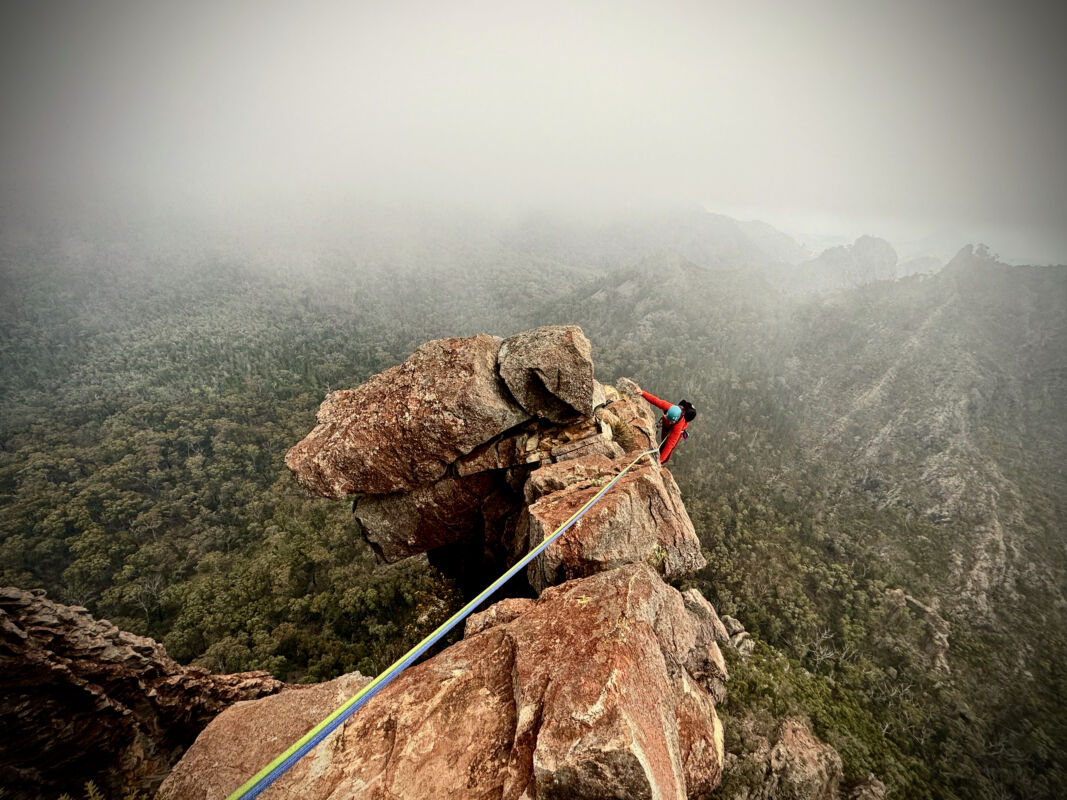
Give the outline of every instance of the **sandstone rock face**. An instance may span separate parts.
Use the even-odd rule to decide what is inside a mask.
[[[444,476],[449,465],[481,444],[528,419],[531,415],[517,404],[496,372],[497,355],[502,339],[482,334],[473,337],[436,340],[422,345],[404,363],[375,376],[357,389],[334,391],[320,407],[315,429],[286,455],[286,463],[307,489],[335,500],[354,493],[387,494],[424,485]]]
[[[156,799],[190,800],[226,797],[358,691],[370,680],[356,672],[325,683],[307,686],[290,686],[285,691],[253,703],[237,703],[219,714],[164,782]],[[324,749],[336,746],[338,737],[337,732],[319,747]],[[298,796],[284,791],[283,784],[274,790],[281,798]],[[218,731],[226,731],[227,741],[218,741]],[[308,755],[307,760],[311,764],[316,756]]]
[[[4,588],[0,590],[0,669],[5,687],[0,702],[0,783],[12,797],[32,797],[69,791],[81,797],[82,783],[90,777],[101,787],[118,795],[130,790],[151,790],[210,719],[232,703],[275,693],[285,685],[262,672],[215,676],[202,669],[180,667],[156,641],[119,630],[107,621],[94,619],[85,608],[60,605],[47,599],[43,592]]]
[[[561,581],[636,562],[649,564],[666,579],[677,578],[706,566],[698,539],[672,476],[650,456],[630,470],[579,522],[545,550],[528,568],[529,583],[538,591]],[[587,456],[543,467],[530,475],[524,491],[528,504],[518,522],[517,536],[518,557],[534,548],[583,506],[602,487],[634,459],[629,455],[612,461],[602,456]]]
[[[683,594],[687,609],[696,617],[706,620],[707,626],[712,632],[714,640],[718,645],[726,645],[729,641],[729,633],[724,623],[712,605],[695,589],[690,589]]]
[[[702,796],[716,786],[722,768],[723,736],[714,705],[724,697],[728,673],[720,647],[730,640],[714,609],[694,589],[683,595],[663,582],[704,567],[700,544],[670,472],[649,455],[633,467],[592,510],[532,564],[527,575],[539,598],[508,597],[468,620],[464,640],[401,675],[271,790],[280,797],[425,798],[681,798]],[[354,513],[365,536],[388,562],[426,552],[434,563],[470,572],[485,585],[503,569],[484,570],[485,558],[513,563],[539,544],[656,440],[656,414],[625,379],[617,389],[594,381],[589,342],[578,328],[558,326],[521,333],[504,341],[486,336],[430,342],[400,365],[347,392],[333,393],[319,411],[319,426],[286,457],[303,485],[331,499],[356,494]],[[224,797],[341,703],[362,678],[351,675],[339,682],[235,707],[205,731],[162,788],[162,798]]]
[[[708,688],[715,702],[720,703],[725,699],[727,682],[729,678],[727,667],[720,648],[728,644],[729,640],[726,630],[713,606],[695,589],[689,589],[682,595],[686,609],[699,623],[697,629],[698,635],[697,646],[706,649],[714,657],[707,663],[708,670],[694,675]]]
[[[590,343],[576,326],[551,326],[521,333],[506,340],[486,335],[433,341],[421,346],[404,363],[375,376],[359,388],[333,392],[319,408],[316,428],[287,454],[286,463],[306,489],[334,500],[356,494],[355,514],[366,537],[386,561],[393,561],[454,543],[503,540],[506,531],[512,530],[522,503],[514,496],[505,510],[499,500],[520,488],[527,472],[543,464],[594,453],[616,457],[624,451],[591,415],[595,404],[608,402],[608,391],[594,380]],[[642,412],[634,405],[624,412],[635,418]],[[485,508],[484,498],[495,497],[491,508]]]
[[[510,599],[471,619],[466,639],[404,673],[271,788],[278,798],[504,798],[508,800],[563,798],[681,798],[701,796],[717,784],[723,757],[722,731],[709,690],[698,676],[710,674],[720,657],[709,622],[688,612],[684,598],[646,565],[630,565],[547,589],[537,600]],[[161,800],[224,797],[320,719],[326,716],[361,685],[361,676],[347,676],[335,682],[233,707],[210,724],[159,791]]]
[[[578,326],[551,326],[520,333],[505,340],[500,348],[498,358],[500,375],[519,404],[531,414],[559,422],[566,422],[581,416],[589,417],[593,410],[593,365],[589,341]]]

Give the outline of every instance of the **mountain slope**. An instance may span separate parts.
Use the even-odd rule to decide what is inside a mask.
[[[1067,569],[1063,547],[1067,409],[1061,354],[1067,351],[1067,273],[1053,268],[1011,268],[967,248],[942,272],[792,302],[748,274],[710,272],[670,257],[615,275],[566,309],[623,366],[660,393],[697,398],[701,416],[675,468],[706,546],[714,553],[706,585],[716,602],[833,689],[826,698],[801,700],[750,696],[751,703],[791,704],[819,718],[818,732],[841,750],[855,779],[870,768],[908,796],[987,796],[1003,787],[1032,796],[1055,796],[1067,731],[1056,698],[1065,686],[1055,665],[1067,655],[1067,638],[1061,624]],[[877,704],[848,723],[836,711],[847,696]],[[894,597],[914,597],[901,610]],[[779,669],[768,655],[768,675]],[[642,292],[628,290],[640,277]]]

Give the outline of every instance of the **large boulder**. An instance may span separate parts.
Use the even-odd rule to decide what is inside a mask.
[[[581,577],[629,563],[647,563],[667,580],[693,573],[706,565],[695,530],[682,502],[680,492],[671,474],[649,456],[635,466],[574,525],[530,564],[528,574],[531,585],[538,591],[564,580]],[[613,460],[600,456],[587,456],[542,467],[529,476],[525,488],[526,507],[519,519],[514,547],[516,558],[530,551],[568,520],[633,459],[632,454]]]
[[[331,499],[355,495],[355,515],[366,538],[384,559],[391,561],[448,546],[477,548],[483,540],[495,558],[502,552],[503,531],[513,531],[522,500],[517,495],[527,472],[541,465],[592,453],[620,456],[624,449],[611,439],[611,430],[592,415],[594,407],[620,395],[594,381],[590,342],[577,326],[550,326],[520,333],[506,340],[486,335],[432,341],[418,348],[408,359],[356,388],[331,393],[319,408],[316,427],[286,455],[286,463],[306,489]],[[623,403],[612,406],[633,419],[642,412]],[[500,499],[511,498],[512,507],[505,509]]]
[[[661,798],[669,800],[703,796],[718,783],[723,755],[722,731],[707,684],[695,676],[711,674],[721,656],[705,621],[688,612],[683,597],[645,565],[630,565],[546,590],[537,600],[509,600],[470,620],[467,637],[435,657],[407,670],[273,786],[278,797],[323,798],[506,798],[510,800],[562,798]],[[222,798],[271,760],[314,721],[325,717],[362,683],[357,676],[230,708],[207,728],[160,789],[159,799]]]
[[[593,363],[591,356],[591,344],[578,326],[548,326],[517,334],[505,340],[499,350],[498,361],[500,375],[519,404],[530,413],[557,422],[565,422],[592,414],[594,403]]]
[[[318,411],[316,428],[286,454],[286,464],[308,490],[337,500],[352,494],[387,494],[429,484],[443,477],[452,463],[479,446],[532,416],[514,401],[495,369],[502,339],[482,334],[472,337],[435,340],[421,346],[401,364],[375,376],[356,389],[336,391],[329,395]]]
[[[156,641],[123,631],[106,621],[93,618],[85,608],[52,603],[41,590],[25,591],[8,587],[0,589],[0,670],[5,688],[0,698],[0,784],[10,798],[56,796],[66,790],[81,797],[84,782],[91,779],[110,794],[121,796],[152,789],[207,723],[223,709],[237,701],[273,694],[285,685],[264,672],[215,676],[202,669],[179,666]]]

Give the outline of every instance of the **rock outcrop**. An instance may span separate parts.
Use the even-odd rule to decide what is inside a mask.
[[[594,380],[590,343],[576,326],[549,326],[502,339],[484,335],[426,343],[402,364],[375,376],[357,389],[333,392],[320,407],[317,427],[287,454],[286,463],[306,488],[328,498],[355,495],[354,514],[367,540],[387,562],[459,544],[468,548],[459,559],[466,567],[492,553],[486,572],[518,559],[541,541],[634,458],[631,454],[653,445],[656,425],[650,406],[632,393],[632,381],[614,389]],[[634,469],[597,509],[531,565],[528,578],[535,589],[629,563],[646,562],[670,580],[704,567],[699,542],[672,477],[651,457]]]
[[[355,389],[332,393],[319,411],[317,428],[288,453],[286,463],[305,487],[327,498],[355,497],[353,512],[365,537],[386,561],[465,548],[459,560],[475,572],[479,589],[545,540],[629,465],[629,471],[572,527],[529,564],[526,575],[532,596],[505,597],[467,620],[464,639],[401,674],[271,788],[279,797],[389,799],[437,797],[525,800],[704,797],[718,785],[724,769],[724,735],[715,706],[725,698],[728,670],[720,646],[749,657],[756,644],[737,619],[720,616],[696,588],[681,593],[666,583],[705,567],[699,541],[673,478],[647,450],[655,444],[656,416],[626,378],[613,388],[594,380],[590,344],[576,327],[548,327],[502,339],[486,336],[429,342],[403,363]],[[367,679],[355,672],[318,687],[287,688],[276,696],[231,706],[210,724],[160,788],[160,799],[223,798],[351,696]],[[758,728],[748,717],[739,733],[750,745],[743,756],[729,755],[731,774],[755,777],[728,797],[839,800],[842,769],[836,750],[818,741],[801,720],[768,721]],[[480,561],[490,551],[498,564]]]
[[[727,643],[730,647],[735,648],[742,657],[747,657],[751,655],[755,648],[755,642],[740,621],[728,615],[723,615],[722,620],[725,630],[729,638]]]
[[[682,594],[663,581],[695,572],[706,564],[677,485],[653,454],[641,456],[655,441],[656,418],[626,380],[617,389],[594,380],[589,343],[577,327],[549,327],[500,340],[485,336],[430,342],[399,366],[357,388],[332,394],[320,409],[317,428],[288,454],[287,463],[304,486],[326,497],[355,496],[354,513],[365,536],[387,561],[469,545],[466,562],[492,550],[501,563],[478,574],[480,588],[543,541],[636,458],[640,459],[584,517],[531,564],[528,575],[532,597],[506,597],[468,620],[464,639],[403,673],[275,785],[278,796],[377,798],[683,798],[704,796],[720,781],[724,735],[714,706],[726,695],[727,668],[720,647],[729,640],[715,611],[695,589]],[[208,727],[160,789],[163,799],[224,797],[337,706],[365,679],[353,674],[317,688],[286,690],[274,698],[233,706]]]
[[[0,588],[0,669],[5,687],[0,702],[0,783],[7,797],[38,797],[68,791],[80,797],[83,777],[91,774],[98,785],[117,794],[154,788],[189,744],[211,719],[230,704],[275,693],[285,685],[263,672],[213,676],[205,670],[177,665],[158,642],[119,630],[109,622],[93,618],[86,609],[53,603],[41,592]]]
[[[723,755],[723,736],[712,696],[721,695],[725,671],[710,617],[689,610],[688,598],[665,584],[649,566],[633,564],[546,589],[538,599],[507,599],[469,620],[465,638],[439,655],[406,671],[274,786],[280,797],[425,798],[680,798],[702,796],[718,783]],[[224,797],[357,689],[362,679],[349,675],[313,689],[295,689],[266,700],[232,706],[208,727],[161,788],[160,800]]]

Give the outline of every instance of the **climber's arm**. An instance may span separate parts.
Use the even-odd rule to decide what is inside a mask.
[[[672,404],[665,401],[647,392],[643,391],[641,393],[644,399],[661,410],[666,412]]]

